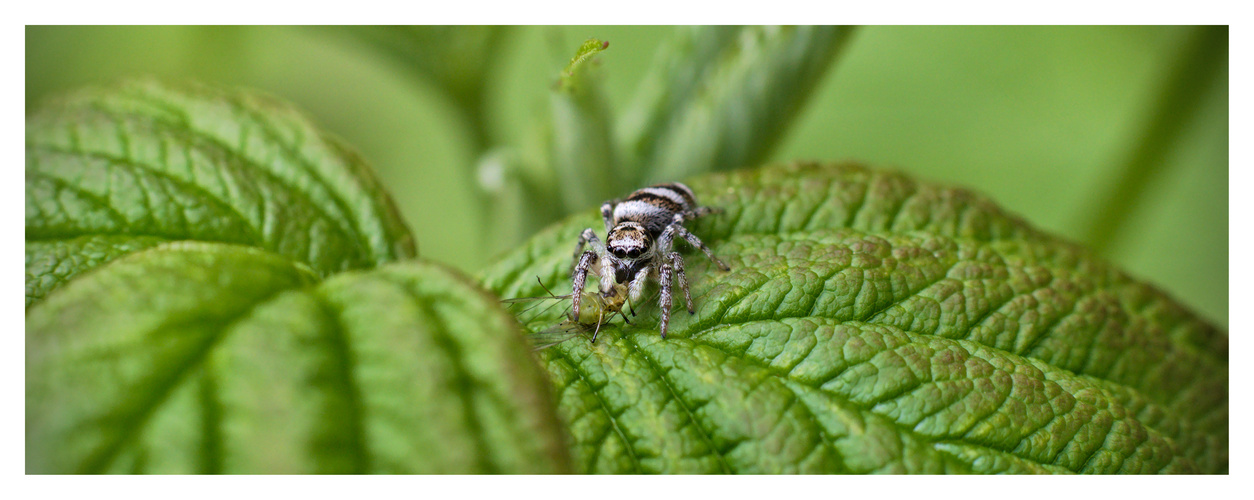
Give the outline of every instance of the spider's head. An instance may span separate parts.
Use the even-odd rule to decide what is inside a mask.
[[[606,237],[606,249],[616,258],[622,260],[633,261],[647,255],[652,247],[654,241],[642,225],[636,222],[623,222],[613,228]]]

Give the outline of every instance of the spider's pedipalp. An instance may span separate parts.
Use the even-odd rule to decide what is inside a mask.
[[[578,260],[572,273],[572,291],[571,295],[572,301],[572,310],[577,316],[580,310],[582,293],[589,270],[592,266],[594,261],[597,257],[595,253],[591,251],[585,251]]]

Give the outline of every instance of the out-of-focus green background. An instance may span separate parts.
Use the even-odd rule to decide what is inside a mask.
[[[1172,116],[1176,129],[1149,142],[1164,146],[1157,171],[1137,192],[1137,204],[1111,201],[1128,182],[1122,166],[1135,154],[1172,84],[1189,73],[1187,44],[1196,27],[864,27],[858,31],[773,153],[772,159],[850,159],[909,172],[920,178],[978,189],[1045,230],[1098,247],[1100,253],[1136,275],[1157,285],[1225,328],[1228,322],[1228,90],[1226,28],[1219,70],[1188,83],[1187,112]],[[671,36],[673,27],[563,27],[511,27],[503,33],[484,79],[486,137],[473,135],[474,129],[440,87],[375,46],[332,29],[303,27],[26,27],[26,100],[28,112],[49,94],[144,75],[252,87],[291,101],[364,154],[390,189],[418,239],[422,256],[472,272],[494,259],[499,244],[482,223],[485,207],[467,170],[477,164],[479,144],[524,151],[535,146],[549,112],[548,99],[558,72],[585,38],[609,40],[599,73],[612,109],[621,115],[661,41]],[[1113,229],[1092,229],[1114,207]]]

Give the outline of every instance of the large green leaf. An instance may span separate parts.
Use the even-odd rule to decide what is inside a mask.
[[[262,96],[192,85],[173,87],[150,81],[136,81],[105,89],[86,90],[46,104],[26,121],[26,301],[29,306],[75,275],[118,256],[165,241],[196,240],[246,244],[264,248],[308,264],[319,275],[367,267],[416,255],[414,243],[393,205],[361,159],[288,106]]]
[[[1042,233],[971,192],[917,183],[903,176],[849,165],[797,163],[694,179],[691,184],[701,201],[727,210],[692,227],[732,269],[723,274],[697,251],[686,257],[697,312],[690,317],[677,306],[667,339],[656,333],[657,305],[641,305],[632,326],[605,326],[596,344],[577,337],[540,352],[559,392],[560,408],[575,438],[575,461],[585,472],[1226,472],[1228,465],[1228,343],[1226,333],[1206,323],[1155,288],[1131,278],[1081,248]],[[567,281],[572,249],[581,228],[600,228],[599,216],[589,211],[545,231],[483,274],[484,285],[505,297],[542,295],[537,277],[550,284]],[[521,317],[533,332],[553,327],[561,318],[561,307],[532,308]]]
[[[342,273],[320,284],[309,267],[273,253],[233,245],[179,242],[131,254],[82,275],[30,309],[26,324],[26,468],[31,473],[101,472],[226,473],[386,472],[390,473],[563,472],[571,467],[546,380],[513,322],[492,297],[440,266],[415,262],[392,264],[374,270]]]

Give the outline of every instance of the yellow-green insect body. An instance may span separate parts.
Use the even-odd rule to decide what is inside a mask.
[[[539,348],[545,348],[570,338],[580,333],[592,332],[591,342],[595,342],[601,328],[617,315],[621,316],[624,322],[630,324],[622,310],[628,303],[628,285],[615,283],[605,291],[584,291],[580,294],[579,311],[568,310],[565,315],[566,319],[554,326],[535,333],[532,336],[538,339],[559,335],[561,339],[541,345]],[[563,301],[571,298],[573,294],[555,295],[541,282],[541,286],[549,294],[545,296],[513,298],[502,300],[507,303],[517,303],[550,299]]]

